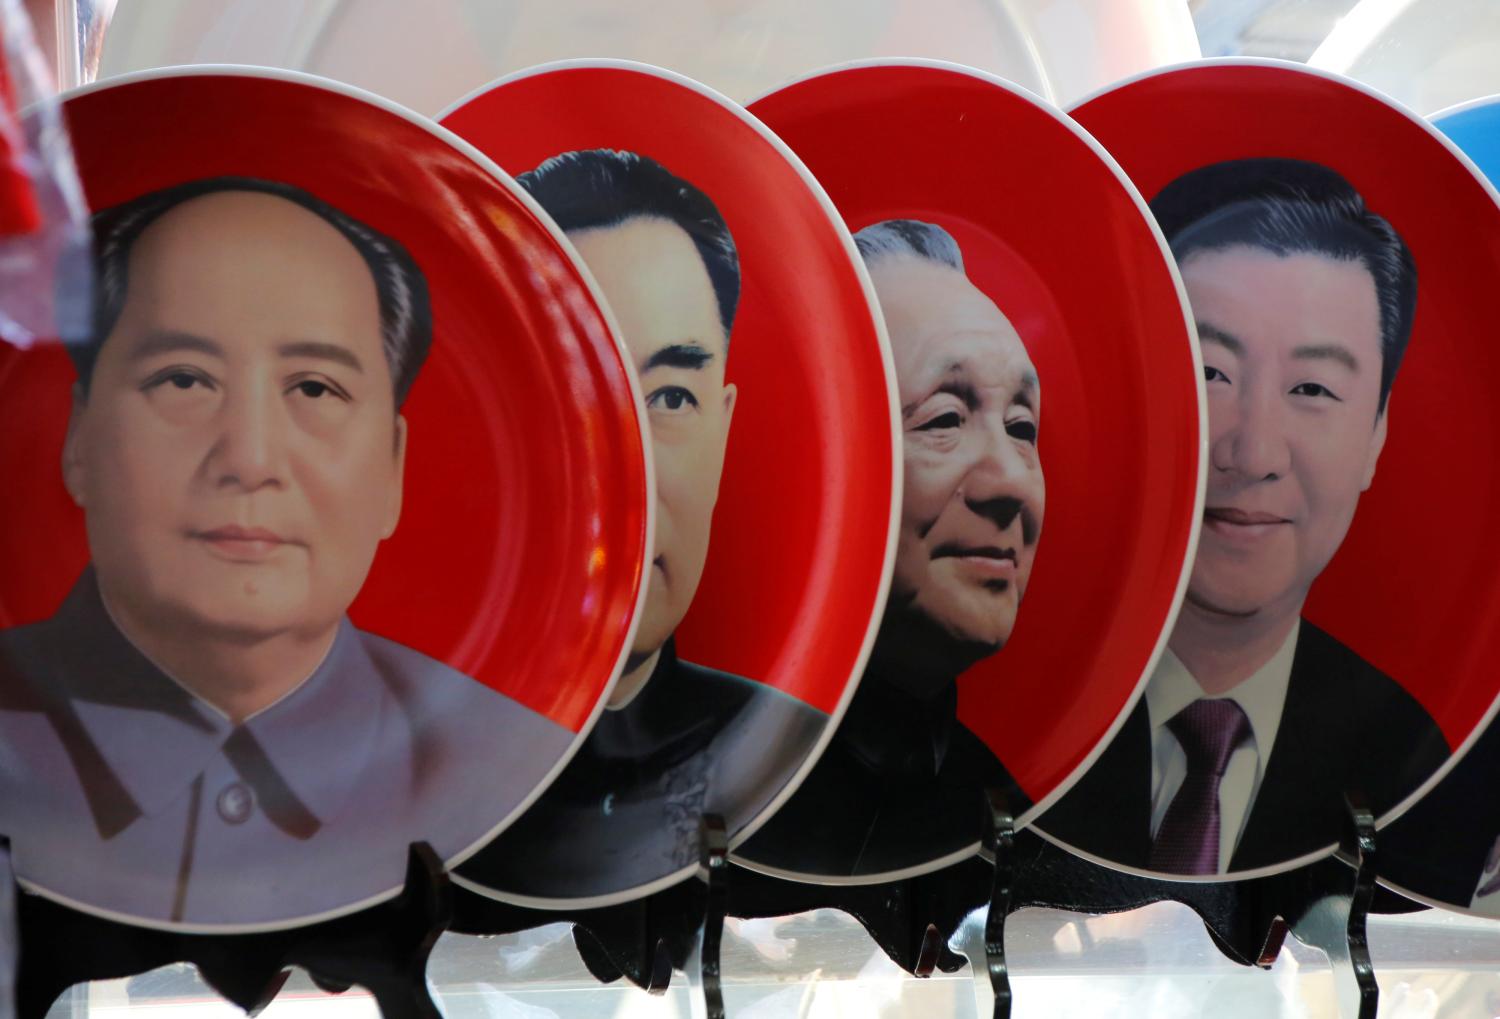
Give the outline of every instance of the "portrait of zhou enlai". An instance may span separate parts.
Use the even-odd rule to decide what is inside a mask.
[[[1088,775],[1040,824],[1051,834],[1117,862],[1174,874],[1207,875],[1272,866],[1336,843],[1346,823],[1345,793],[1361,795],[1378,816],[1415,790],[1448,756],[1439,728],[1415,698],[1345,644],[1302,617],[1303,603],[1351,527],[1361,495],[1372,487],[1389,430],[1400,427],[1400,404],[1392,390],[1411,331],[1418,293],[1417,267],[1402,237],[1340,174],[1322,165],[1285,159],[1246,159],[1203,167],[1170,183],[1150,205],[1177,259],[1201,343],[1209,425],[1206,500],[1198,548],[1181,614],[1138,708]]]
[[[957,240],[937,224],[891,219],[861,229],[853,239],[869,271],[889,335],[900,405],[904,483],[892,586],[869,664],[835,738],[798,792],[745,847],[746,858],[786,870],[831,874],[882,873],[913,866],[970,846],[980,838],[986,790],[999,790],[1017,815],[1030,805],[990,748],[957,718],[957,680],[962,672],[1000,652],[1015,631],[1039,544],[1045,508],[1045,485],[1040,454],[1041,382],[1022,337],[1001,308],[969,279]],[[805,832],[827,832],[814,843]]]
[[[606,893],[663,877],[697,861],[699,816],[706,810],[723,814],[731,834],[771,800],[811,748],[827,716],[763,683],[678,658],[673,638],[694,600],[711,548],[710,535],[734,412],[742,394],[725,377],[741,290],[741,266],[736,242],[715,202],[698,187],[644,154],[608,149],[563,152],[517,179],[567,235],[607,301],[639,378],[652,445],[656,483],[655,544],[642,614],[623,674],[589,737],[561,777],[520,822],[465,867],[464,873],[482,883],[560,899]]]
[[[78,372],[61,464],[63,485],[84,514],[90,563],[52,618],[0,633],[0,817],[21,881],[75,905],[151,921],[209,925],[271,922],[348,907],[401,885],[409,842],[424,839],[445,857],[463,851],[494,828],[528,795],[571,742],[570,732],[427,655],[353,626],[347,615],[384,540],[399,526],[405,457],[422,439],[401,412],[433,340],[427,281],[403,246],[300,188],[259,179],[211,178],[169,187],[97,213],[94,219],[97,288],[91,338],[70,350]]]

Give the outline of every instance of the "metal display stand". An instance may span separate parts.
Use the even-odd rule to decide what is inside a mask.
[[[990,827],[982,841],[993,862],[976,857],[940,871],[887,884],[859,886],[824,886],[796,883],[748,873],[736,878],[732,917],[768,917],[820,908],[836,908],[853,915],[894,962],[915,976],[956,971],[965,961],[948,947],[965,919],[978,908],[987,908],[983,960],[975,959],[976,980],[982,971],[990,986],[995,1019],[1011,1016],[1013,1001],[1004,938],[1007,917],[1030,905],[1096,915],[1122,912],[1165,901],[1180,901],[1199,916],[1217,948],[1235,964],[1271,967],[1289,930],[1303,943],[1325,950],[1334,969],[1345,1019],[1374,1019],[1378,994],[1365,935],[1366,917],[1375,901],[1375,833],[1371,811],[1351,803],[1347,836],[1337,856],[1285,874],[1252,881],[1199,884],[1137,877],[1105,868],[1071,855],[1030,832],[1017,832],[1004,797],[993,791],[987,794]],[[1419,907],[1389,893],[1379,903],[1385,912],[1406,912]]]
[[[517,907],[451,887],[438,859],[424,843],[411,847],[406,887],[397,898],[356,914],[295,930],[243,935],[190,935],[136,928],[79,912],[32,893],[17,896],[21,951],[18,982],[18,1019],[41,1019],[58,995],[79,981],[135,975],[175,961],[193,962],[212,989],[253,1015],[272,1000],[294,965],[307,970],[319,988],[337,993],[357,984],[370,990],[387,1019],[435,1019],[439,1014],[427,990],[425,964],[438,935],[445,929],[471,934],[505,934],[564,921],[572,923],[574,944],[589,972],[602,983],[626,980],[654,994],[666,991],[674,969],[688,970],[697,1016],[725,1019],[719,952],[725,916],[765,919],[833,907],[855,918],[890,959],[913,976],[958,972],[967,960],[949,946],[967,917],[985,907],[983,957],[973,959],[976,982],[986,983],[994,1019],[1010,1017],[1014,1004],[1005,939],[1007,920],[1015,911],[1033,905],[1102,916],[1165,901],[1181,902],[1198,915],[1219,951],[1238,965],[1270,967],[1288,934],[1327,953],[1335,974],[1341,1013],[1347,1019],[1373,1019],[1379,997],[1364,931],[1368,912],[1407,912],[1421,907],[1375,887],[1377,855],[1373,816],[1356,801],[1350,804],[1346,838],[1337,856],[1283,875],[1234,883],[1186,883],[1134,877],[1077,858],[1029,831],[1017,832],[1005,797],[989,792],[984,852],[941,871],[883,884],[838,886],[793,882],[730,866],[723,820],[711,815],[702,821],[699,876],[640,900],[602,909],[552,911]]]
[[[451,916],[450,885],[440,860],[425,842],[411,845],[405,887],[396,898],[351,915],[287,931],[226,935],[187,934],[140,928],[77,911],[35,894],[19,893],[17,906],[20,952],[17,982],[17,1019],[43,1019],[54,1000],[68,988],[81,982],[140,974],[173,962],[192,962],[215,991],[253,1016],[269,1003],[285,982],[293,965],[305,969],[321,989],[338,994],[357,984],[371,991],[386,1019],[441,1019],[428,991],[425,973],[428,956]]]
[[[512,905],[462,890],[456,891],[452,931],[480,935],[507,934],[562,921],[573,923],[573,941],[588,971],[603,984],[624,978],[652,994],[666,991],[674,969],[684,970],[693,962],[701,1009],[706,1019],[725,1019],[721,985],[720,948],[724,921],[730,901],[730,871],[727,834],[722,817],[710,813],[700,823],[700,867],[697,879],[687,880],[646,897],[620,905],[590,909],[542,910]]]

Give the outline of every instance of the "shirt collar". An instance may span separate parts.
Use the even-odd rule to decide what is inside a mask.
[[[255,790],[275,822],[308,835],[335,813],[351,793],[365,762],[375,753],[381,716],[385,708],[384,685],[368,681],[378,674],[351,622],[343,620],[323,664],[298,687],[239,726],[161,671],[120,632],[106,612],[92,569],[85,573],[48,625],[56,632],[59,660],[54,674],[83,733],[145,817],[175,801],[221,752]],[[273,813],[282,805],[305,808],[295,817]]]
[[[1300,625],[1299,619],[1270,659],[1251,675],[1221,696],[1236,702],[1244,712],[1250,724],[1252,739],[1261,758],[1260,768],[1263,772],[1265,757],[1274,743],[1286,697]],[[1144,693],[1153,736],[1177,714],[1194,701],[1207,696],[1184,663],[1168,648],[1164,653]]]

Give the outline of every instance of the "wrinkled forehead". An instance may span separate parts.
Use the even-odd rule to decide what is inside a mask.
[[[886,323],[898,377],[903,392],[933,377],[965,368],[984,377],[985,384],[1019,384],[1028,377],[1034,380],[1035,372],[1019,333],[1000,309],[959,270],[918,257],[894,256],[878,260],[869,270]]]

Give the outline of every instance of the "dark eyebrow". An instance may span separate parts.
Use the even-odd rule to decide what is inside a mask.
[[[1198,321],[1197,326],[1200,341],[1204,343],[1214,342],[1223,346],[1236,356],[1242,356],[1245,351],[1244,343],[1236,337],[1208,323]]]
[[[202,336],[177,330],[153,330],[142,337],[135,345],[130,354],[131,360],[141,360],[158,355],[183,351],[195,351],[220,358],[224,357],[223,349],[219,344]]]
[[[654,368],[662,366],[694,370],[703,368],[711,362],[715,355],[709,350],[697,342],[668,345],[658,349],[649,356],[640,370],[641,375]]]
[[[1035,369],[1029,369],[1023,373],[1020,383],[1020,386],[1012,402],[1035,411],[1035,397],[1039,390],[1039,379]]]
[[[295,341],[280,345],[276,350],[281,357],[305,357],[332,361],[362,373],[364,369],[358,357],[347,348],[336,344],[316,341]]]
[[[1340,344],[1320,344],[1301,346],[1293,349],[1293,359],[1331,360],[1342,364],[1352,372],[1359,372],[1359,362],[1350,350]]]

